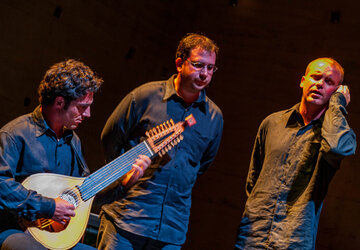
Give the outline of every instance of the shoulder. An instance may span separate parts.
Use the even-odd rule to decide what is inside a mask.
[[[166,84],[166,80],[162,80],[164,81],[153,81],[145,83],[136,88],[132,91],[130,93],[137,97],[139,97],[148,96],[152,94],[164,92]]]
[[[165,80],[163,81],[154,81],[143,84],[136,88],[127,95],[129,96],[125,97],[125,98],[127,105],[133,105],[134,109],[140,111],[144,111],[150,105],[156,105],[163,102],[166,90],[166,85],[167,81]]]
[[[205,99],[208,107],[208,111],[212,119],[216,119],[222,122],[223,124],[223,115],[221,110],[207,95]]]
[[[270,114],[261,122],[260,129],[263,128],[268,128],[274,126],[278,126],[287,122],[289,117],[294,110],[295,109],[292,108],[288,109],[275,112]]]
[[[272,113],[265,117],[264,121],[273,121],[279,119],[285,115],[283,114],[286,114],[288,110],[282,110],[280,111],[279,111]]]
[[[29,135],[35,135],[36,131],[33,120],[32,119],[31,114],[26,114],[28,115],[24,115],[20,116],[9,122],[0,129],[0,143],[4,146],[6,144],[8,148],[11,145],[16,145],[17,148],[20,148],[23,143]]]
[[[29,130],[33,127],[34,123],[33,118],[32,120],[31,114],[27,114],[18,117],[4,125],[0,130],[3,134],[3,132],[13,135],[20,134],[22,134],[24,130]]]

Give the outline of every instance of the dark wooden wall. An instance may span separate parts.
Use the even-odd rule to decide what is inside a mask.
[[[360,25],[359,2],[349,0],[292,0],[269,1],[265,0],[193,0],[189,1],[163,0],[3,0],[0,4],[0,126],[20,115],[32,111],[37,104],[36,89],[44,73],[49,66],[66,58],[80,59],[93,68],[105,81],[102,91],[96,95],[91,117],[77,131],[82,139],[88,164],[94,171],[103,164],[99,137],[106,120],[119,101],[132,89],[146,81],[166,79],[175,72],[174,55],[178,40],[188,32],[203,32],[216,41],[220,48],[218,63],[219,68],[207,93],[223,109],[225,124],[222,144],[215,163],[209,171],[199,179],[194,191],[191,221],[185,249],[233,249],[236,231],[246,200],[244,188],[253,141],[258,127],[263,118],[275,111],[288,108],[300,100],[301,93],[299,83],[308,62],[318,57],[329,56],[338,60],[345,67],[345,81],[350,87],[352,100],[348,108],[349,113],[348,120],[355,131],[359,135],[360,112],[359,63]],[[330,187],[321,218],[318,234],[317,249],[354,249],[360,247],[360,167],[358,155],[345,159]]]

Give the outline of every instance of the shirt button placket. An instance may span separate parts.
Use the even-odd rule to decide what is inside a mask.
[[[61,144],[58,140],[57,142],[55,154],[56,163],[57,167],[60,167],[61,163],[60,162],[60,157],[58,157],[58,148],[61,147]]]

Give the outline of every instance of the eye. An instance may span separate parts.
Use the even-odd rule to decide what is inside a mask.
[[[315,74],[311,74],[313,75],[310,75],[310,77],[317,81],[321,79],[322,77],[322,75]]]
[[[335,84],[333,80],[330,78],[326,78],[325,81],[328,85],[334,85]]]
[[[214,69],[217,68],[215,65],[211,64],[210,63],[207,67],[208,71],[216,70]]]
[[[192,64],[195,68],[200,69],[204,68],[205,64],[204,66],[204,63],[198,62],[192,62]]]
[[[77,108],[80,113],[86,112],[84,111],[90,106],[88,105],[77,105]]]

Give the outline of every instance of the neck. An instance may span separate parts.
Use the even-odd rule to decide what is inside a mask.
[[[182,79],[180,74],[178,74],[176,78],[174,80],[174,85],[177,95],[181,97],[187,105],[189,105],[197,100],[200,95],[200,91],[194,91],[194,92],[184,89],[181,84]]]
[[[53,106],[41,106],[41,111],[44,118],[44,119],[48,125],[56,134],[58,139],[62,137],[64,127],[63,126],[61,123],[57,122],[57,113]]]
[[[315,120],[320,118],[323,114],[326,111],[327,107],[319,106],[309,103],[308,103],[302,98],[299,109],[299,111],[304,121],[305,125],[309,124],[312,120]]]

